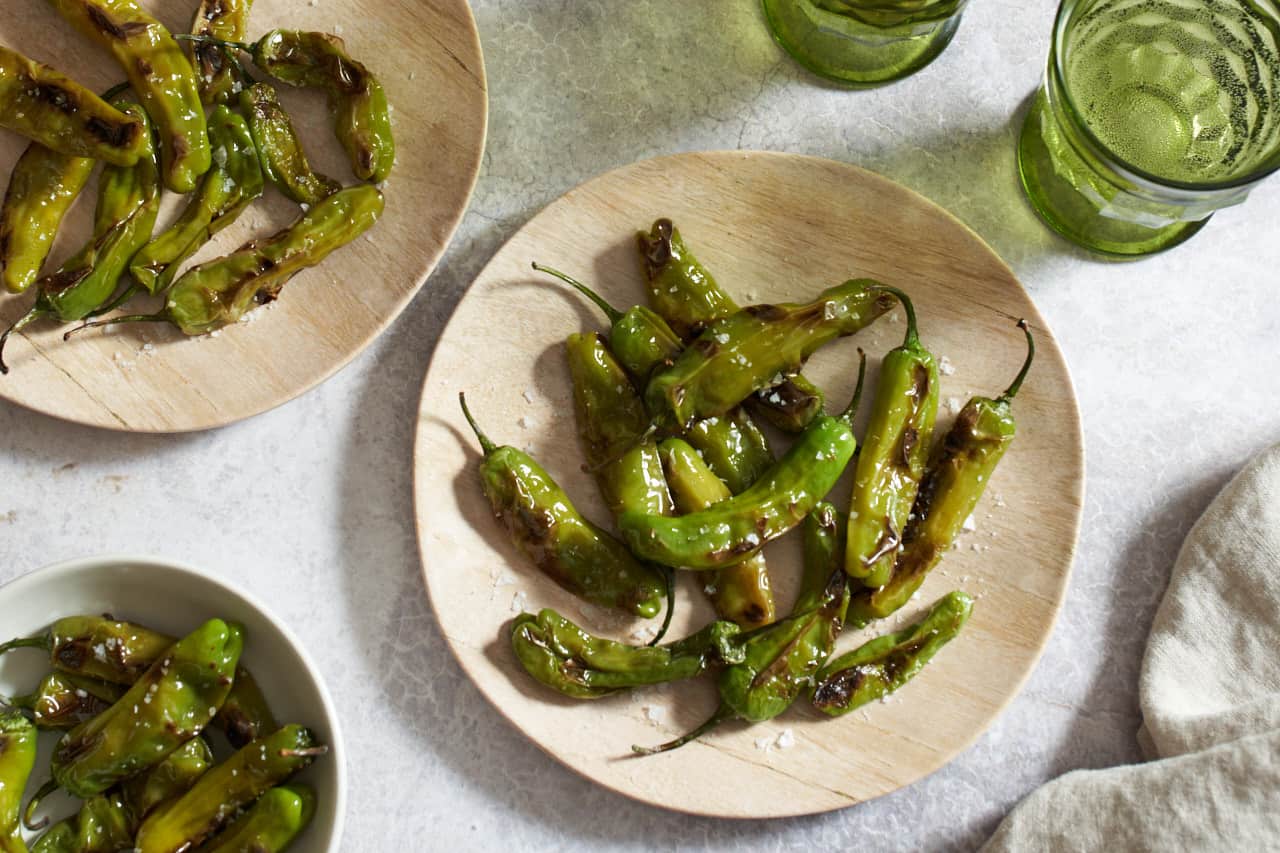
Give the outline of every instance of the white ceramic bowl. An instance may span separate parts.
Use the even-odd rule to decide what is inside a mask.
[[[109,613],[117,619],[134,621],[179,637],[211,618],[234,620],[246,626],[246,642],[241,661],[252,670],[280,723],[294,722],[308,726],[331,750],[296,778],[316,790],[317,808],[311,824],[290,849],[291,853],[336,853],[340,848],[346,796],[345,756],[337,713],[317,669],[292,632],[261,603],[188,565],[150,557],[108,556],[69,561],[42,568],[0,587],[0,640],[36,634],[58,618],[71,615]],[[26,648],[0,657],[0,696],[28,693],[50,669],[46,653]],[[41,751],[28,788],[28,795],[47,778],[48,756],[58,736],[47,733],[41,735]],[[74,809],[61,795],[48,801],[50,812],[59,820]]]

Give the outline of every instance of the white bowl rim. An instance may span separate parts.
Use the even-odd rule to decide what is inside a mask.
[[[253,594],[234,589],[218,576],[207,573],[186,562],[160,556],[125,554],[105,554],[64,560],[31,570],[0,585],[0,591],[22,593],[24,587],[58,577],[123,565],[142,566],[170,571],[209,583],[258,613],[278,631],[301,661],[317,689],[328,729],[328,743],[335,770],[337,795],[334,810],[333,832],[327,847],[328,853],[339,853],[345,823],[347,788],[346,752],[339,718],[333,700],[316,664],[292,630],[269,608]]]

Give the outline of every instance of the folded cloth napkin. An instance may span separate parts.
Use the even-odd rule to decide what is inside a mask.
[[[1109,769],[1071,772],[1033,792],[1007,816],[983,850],[1209,850],[1280,851],[1280,448],[1279,444],[1258,456],[1224,488],[1188,535],[1155,618],[1140,676],[1140,702],[1144,723],[1137,736],[1149,762]]]

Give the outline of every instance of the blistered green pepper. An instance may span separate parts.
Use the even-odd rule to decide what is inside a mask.
[[[696,677],[710,666],[743,660],[740,648],[734,641],[741,629],[730,621],[714,621],[688,638],[661,646],[633,646],[592,635],[552,610],[544,609],[537,614],[521,613],[512,623],[512,644],[515,655],[524,668],[535,680],[567,696],[583,699],[598,698],[622,689]]]
[[[208,743],[202,735],[189,740],[168,756],[165,760],[148,771],[125,782],[121,789],[132,820],[131,836],[140,825],[142,820],[160,805],[190,789],[214,764],[214,757]]]
[[[597,605],[616,608],[645,618],[657,615],[667,586],[661,573],[635,559],[621,543],[579,514],[567,496],[544,469],[527,454],[511,446],[498,447],[483,434],[469,412],[463,395],[459,394],[463,411],[484,452],[480,470],[482,488],[499,523],[507,530],[513,543],[546,575],[571,592]]]
[[[820,672],[811,699],[815,709],[831,716],[839,716],[892,693],[917,675],[940,648],[956,636],[969,617],[973,600],[962,591],[953,591],[938,601],[922,621],[903,630],[871,640],[853,651],[831,660]]]
[[[693,340],[708,324],[738,311],[739,307],[688,249],[671,219],[656,220],[649,233],[639,232],[637,238],[651,302],[655,310],[687,340]],[[760,415],[784,431],[798,433],[822,411],[824,400],[822,392],[799,373],[773,387],[759,390],[749,402]]]
[[[275,89],[266,83],[252,83],[239,94],[240,107],[248,121],[258,155],[263,174],[290,199],[301,204],[316,205],[342,188],[338,182],[314,171],[303,148],[302,143],[288,114],[280,103]]]
[[[37,278],[48,256],[65,215],[88,182],[96,163],[93,159],[58,153],[39,143],[32,143],[15,164],[0,212],[0,280],[9,292],[24,292]]]
[[[130,271],[136,281],[153,294],[165,290],[173,280],[183,262],[203,246],[218,232],[234,222],[250,203],[263,194],[264,180],[254,143],[244,119],[220,104],[212,110],[208,120],[213,165],[203,178],[199,189],[176,222],[141,249],[130,261]]]
[[[858,384],[849,406],[838,417],[824,415],[811,423],[782,458],[745,492],[700,511],[673,518],[626,512],[619,520],[619,528],[632,551],[642,558],[673,567],[699,570],[717,569],[743,561],[799,524],[836,483],[857,448],[851,421],[859,404],[865,375],[865,354],[860,359]]]
[[[120,685],[64,673],[54,672],[45,677],[33,693],[11,698],[8,704],[30,711],[34,721],[40,729],[69,729],[104,712],[122,696],[126,690]]]
[[[311,789],[302,784],[274,788],[268,791],[240,818],[203,848],[204,853],[278,853],[288,847],[304,830],[314,814],[316,797]]]
[[[136,853],[184,853],[194,850],[228,824],[239,811],[313,762],[316,757],[327,752],[327,747],[318,744],[313,734],[302,726],[290,724],[243,747],[223,762],[210,769],[185,793],[162,804],[143,822],[135,841]]]
[[[224,734],[232,747],[239,748],[260,737],[276,730],[277,724],[265,696],[249,670],[239,666],[231,691],[220,708],[214,723]]]
[[[713,323],[679,356],[671,367],[656,374],[647,384],[644,399],[657,424],[669,429],[681,430],[696,418],[722,415],[760,389],[774,386],[798,370],[813,351],[839,336],[850,335],[869,324],[892,305],[895,300],[870,279],[859,279],[828,289],[811,302],[750,306]]]
[[[202,103],[207,106],[234,103],[240,82],[226,49],[214,44],[194,42],[191,46],[191,58]],[[223,40],[240,41],[247,37],[252,0],[201,0],[191,30],[193,34]]]
[[[136,117],[125,113],[102,98],[53,69],[0,45],[0,126],[26,136],[48,149],[72,157],[98,159],[122,167],[133,166],[149,148],[149,133]]]
[[[876,395],[855,469],[848,525],[846,568],[851,577],[860,578],[866,587],[880,587],[888,581],[901,546],[903,533],[925,470],[938,406],[939,386],[938,371],[934,358],[920,343],[913,304],[904,292],[885,287],[900,300],[908,319],[904,343],[883,358]]]
[[[204,113],[191,64],[168,30],[132,0],[46,0],[56,11],[87,38],[110,53],[125,73],[161,138],[160,155],[165,186],[178,194],[194,190],[199,179],[210,167],[211,157]]]
[[[775,615],[775,607],[768,570],[763,554],[758,553],[738,563],[718,570],[705,587],[718,615],[746,629],[755,628],[773,622]],[[732,497],[729,488],[716,476],[691,445],[677,438],[663,440],[659,448],[663,468],[678,512],[683,513],[699,512]]]
[[[1030,369],[1034,356],[1034,341],[1025,321],[1018,321],[1026,336],[1028,353],[1019,373],[1007,390],[998,398],[973,397],[966,403],[930,461],[913,510],[914,519],[907,525],[903,547],[888,582],[878,589],[862,589],[853,598],[850,608],[850,622],[859,626],[894,613],[910,599],[958,536],[965,522],[973,512],[991,476],[1015,435],[1015,422],[1010,405]]]
[[[802,526],[803,558],[801,580],[791,615],[798,615],[820,606],[827,589],[831,574],[837,566],[843,566],[846,538],[846,519],[830,502],[822,501],[817,504],[805,519]]]
[[[35,762],[37,742],[37,733],[34,725],[18,711],[0,713],[0,853],[26,853],[27,849],[22,837],[20,818],[21,799]]]

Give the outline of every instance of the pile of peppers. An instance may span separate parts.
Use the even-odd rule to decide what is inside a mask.
[[[852,279],[798,303],[738,306],[696,258],[670,219],[661,219],[636,239],[650,303],[621,310],[566,273],[534,263],[533,267],[580,292],[604,314],[606,331],[568,334],[565,347],[584,462],[613,518],[613,531],[584,517],[554,478],[525,451],[496,444],[482,431],[462,394],[461,407],[481,445],[480,482],[496,519],[533,566],[584,600],[634,617],[655,618],[666,597],[665,620],[649,645],[632,645],[593,634],[551,609],[518,615],[509,629],[515,660],[536,682],[573,699],[595,699],[624,690],[712,674],[718,684],[720,706],[700,727],[663,745],[632,747],[637,755],[657,754],[688,744],[728,720],[758,723],[776,717],[804,696],[822,715],[840,716],[902,688],[965,625],[974,601],[958,589],[937,600],[916,622],[833,658],[843,626],[863,627],[903,609],[960,534],[1015,434],[1012,403],[1032,365],[1035,339],[1021,320],[1028,353],[1011,385],[999,396],[970,399],[941,438],[934,439],[940,388],[938,363],[921,341],[914,305],[906,292],[871,279]],[[906,315],[906,338],[883,358],[861,445],[853,432],[867,369],[861,349],[854,398],[838,416],[824,413],[825,394],[799,373],[810,354],[831,341],[857,332],[897,305]],[[805,559],[799,594],[790,611],[781,616],[762,548],[799,527]],[[671,623],[676,573],[697,575],[718,618],[685,639],[659,644]],[[845,471],[852,473],[851,498],[844,512],[827,500]],[[756,416],[793,437],[787,451],[778,457]]]
[[[42,319],[73,325],[63,337],[85,328],[129,322],[164,322],[191,336],[209,333],[237,322],[249,311],[276,298],[287,280],[372,228],[384,208],[380,185],[390,174],[396,156],[390,109],[380,81],[334,35],[275,29],[246,44],[252,0],[201,0],[190,33],[174,35],[133,0],[48,0],[65,22],[116,60],[127,82],[100,97],[61,73],[0,44],[0,126],[32,140],[13,169],[0,211],[0,286],[12,293],[35,292],[29,309],[0,336],[0,374],[9,372],[2,353],[11,335]],[[279,101],[274,83],[325,92],[336,137],[348,156],[357,183],[348,187],[312,169],[292,120]],[[247,243],[233,254],[184,270],[184,263],[263,195],[269,184],[302,207],[297,221],[276,234]],[[55,271],[44,268],[63,219],[90,180],[98,161],[102,161],[93,231],[85,245]],[[153,234],[164,192],[189,195],[180,217],[162,233]],[[158,298],[159,308],[148,313],[113,314],[137,296]],[[254,78],[242,58],[246,53],[266,80]]]
[[[73,616],[57,620],[42,633],[0,644],[0,654],[26,647],[45,653],[51,671],[30,694],[5,700],[10,709],[0,711],[0,850],[39,853],[177,853],[194,849],[272,853],[283,850],[304,831],[314,812],[315,793],[290,779],[328,750],[307,728],[295,724],[279,725],[256,681],[241,661],[245,630],[238,624],[213,618],[180,639],[105,616]],[[36,766],[36,736],[41,729],[58,735],[48,771],[49,778],[22,807],[21,799]],[[80,809],[51,825],[48,816],[36,821],[43,799],[57,788],[80,800]],[[44,831],[28,848],[21,830]],[[214,743],[219,744],[222,759],[215,758]]]

